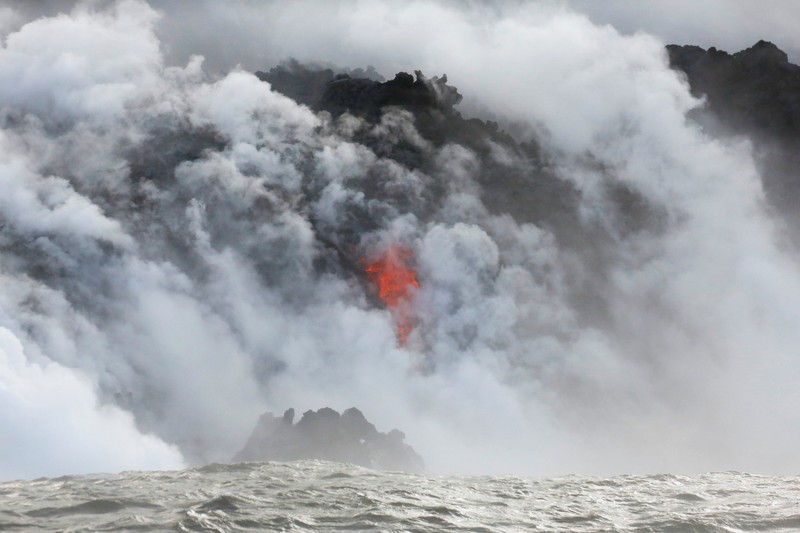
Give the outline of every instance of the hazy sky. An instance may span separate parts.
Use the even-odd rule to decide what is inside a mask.
[[[695,44],[705,47],[713,46],[732,52],[748,47],[761,39],[770,40],[787,52],[793,61],[800,62],[800,35],[796,30],[800,25],[800,2],[785,0],[752,1],[748,0],[602,0],[539,0],[532,2],[503,1],[471,2],[480,14],[488,19],[507,9],[529,4],[567,6],[586,15],[595,23],[611,25],[624,34],[642,31],[657,36],[667,44]],[[202,50],[212,66],[233,62],[257,60],[252,55],[252,43],[267,39],[265,30],[275,24],[273,16],[282,17],[280,2],[256,2],[252,0],[238,0],[221,4],[204,0],[190,3],[153,0],[152,4],[168,12],[165,26],[170,28],[161,38],[177,53],[184,55]],[[304,24],[304,33],[307,38],[316,22],[323,28],[330,23],[330,18],[321,14],[333,11],[350,11],[353,3],[368,7],[369,3],[347,0],[339,2],[306,2],[305,13],[319,13]],[[261,51],[265,60],[271,50],[265,46]],[[238,4],[245,9],[233,9],[231,4]],[[226,46],[218,46],[222,38]],[[219,43],[211,48],[208,43]],[[230,36],[248,37],[243,39]]]
[[[761,39],[772,41],[787,53],[793,62],[800,62],[800,3],[793,0],[602,0],[537,0],[525,2],[514,0],[470,1],[479,16],[490,18],[508,9],[514,9],[521,5],[564,6],[585,14],[596,24],[609,24],[625,35],[641,31],[652,34],[668,44],[695,44],[705,47],[713,46],[732,52],[748,47]],[[298,31],[303,38],[314,43],[313,33],[330,31],[331,14],[351,12],[357,7],[364,9],[379,4],[392,6],[396,2],[366,2],[355,0],[324,2],[301,0],[290,5],[275,1],[233,0],[222,2],[207,0],[184,1],[150,0],[150,4],[165,13],[158,29],[168,60],[183,64],[191,54],[205,55],[207,68],[224,71],[237,63],[252,69],[266,68],[292,52],[277,50],[271,37],[274,28],[297,21],[286,20],[286,12],[302,4],[303,23]],[[25,18],[69,10],[76,0],[44,0],[33,2],[18,0],[2,0],[0,6],[10,7],[25,15],[14,17],[16,23]],[[0,33],[12,22],[4,20],[0,11]],[[92,4],[111,3],[104,0],[92,0]]]
[[[800,60],[800,34],[797,30],[800,25],[800,2],[792,0],[649,0],[568,0],[569,5],[586,14],[596,23],[610,24],[623,33],[643,31],[656,35],[666,42],[680,44],[695,44],[705,47],[713,46],[731,52],[750,46],[760,39],[771,41],[789,54],[791,60],[796,63]]]

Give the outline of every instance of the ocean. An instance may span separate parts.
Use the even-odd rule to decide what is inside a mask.
[[[215,465],[179,471],[129,472],[116,475],[69,476],[0,483],[0,531],[256,531],[517,532],[691,532],[800,531],[800,477],[768,477],[732,471],[689,476],[675,475],[622,476],[605,478],[573,476],[543,479],[508,476],[434,476],[375,471],[349,465],[319,461],[301,461],[290,463],[246,463],[230,465]]]

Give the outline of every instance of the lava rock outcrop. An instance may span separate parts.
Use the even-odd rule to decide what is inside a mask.
[[[772,136],[800,138],[800,66],[790,63],[787,54],[772,43],[762,40],[745,50],[732,54],[711,47],[707,51],[697,46],[667,45],[671,67],[684,71],[695,96],[707,96],[709,110],[713,111],[726,125],[739,131],[756,132]]]
[[[349,463],[370,468],[395,471],[424,472],[424,461],[405,441],[404,433],[395,429],[387,433],[378,432],[373,424],[369,422],[359,410],[353,407],[340,414],[331,408],[306,411],[298,422],[294,423],[295,409],[288,409],[280,418],[268,412],[261,416],[252,434],[243,449],[232,459],[236,462],[251,461],[288,461],[304,459],[317,459]]]
[[[336,120],[346,114],[357,118],[368,126],[357,130],[352,140],[367,147],[380,157],[426,174],[437,173],[442,148],[460,146],[466,148],[476,157],[475,177],[480,185],[482,202],[492,212],[507,213],[520,222],[530,222],[546,228],[562,238],[574,238],[577,234],[579,193],[569,181],[560,179],[552,172],[535,140],[519,142],[501,129],[496,122],[464,117],[454,108],[463,99],[456,87],[449,85],[446,74],[427,78],[419,69],[413,74],[399,72],[392,80],[382,81],[372,68],[355,70],[337,74],[332,70],[303,65],[293,61],[255,74],[272,88],[317,112],[326,111]],[[424,197],[411,202],[406,194],[391,196],[390,201],[423,221],[440,208],[448,187],[446,182],[427,183]],[[362,181],[365,198],[383,199],[393,194],[392,189],[382,190],[382,177]],[[337,235],[326,237],[343,249],[355,242],[351,235]],[[350,217],[357,220],[367,220],[356,213]],[[406,135],[411,130],[417,131],[418,137]],[[398,132],[387,136],[386,131]]]
[[[325,110],[336,116],[348,111],[377,121],[383,109],[388,106],[400,106],[416,112],[434,109],[449,111],[463,99],[455,87],[447,85],[447,76],[427,78],[418,70],[413,76],[405,72],[397,73],[394,79],[387,81],[378,78],[363,69],[336,74],[330,69],[313,69],[293,61],[287,64],[272,68],[269,72],[255,72],[258,78],[269,83],[276,90],[317,111]]]
[[[762,40],[746,50],[731,54],[713,47],[706,50],[697,46],[668,45],[667,50],[671,66],[685,73],[693,95],[706,97],[707,106],[693,115],[695,119],[714,134],[746,135],[752,138],[768,201],[800,227],[800,212],[796,209],[800,198],[800,107],[800,66],[790,63],[787,54],[772,43]]]

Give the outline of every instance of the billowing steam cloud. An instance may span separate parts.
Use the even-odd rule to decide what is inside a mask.
[[[301,106],[242,69],[209,74],[200,57],[170,66],[158,37],[173,23],[141,0],[130,0],[27,22],[13,7],[0,10],[0,30],[7,32],[0,54],[0,350],[0,478],[128,468],[166,468],[232,457],[263,410],[358,406],[382,428],[401,427],[434,470],[535,473],[732,469],[791,472],[797,469],[798,410],[800,273],[795,258],[780,250],[747,143],[708,139],[685,115],[698,104],[678,74],[669,70],[663,44],[645,34],[628,37],[553,5],[460,8],[454,3],[351,3],[345,11],[322,3],[236,4],[256,23],[270,59],[288,57],[347,66],[374,65],[389,78],[400,68],[446,73],[465,97],[464,107],[482,110],[537,147],[529,150],[495,132],[467,140],[430,140],[408,110],[390,109],[375,123],[346,113],[338,117]],[[377,303],[360,268],[395,246],[411,251],[419,287],[413,297],[414,326],[404,346],[398,346],[394,314]],[[326,27],[309,34],[301,13],[326,8]]]

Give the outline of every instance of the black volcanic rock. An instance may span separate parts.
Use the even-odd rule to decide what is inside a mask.
[[[405,435],[396,429],[382,434],[355,408],[346,409],[341,415],[331,408],[323,408],[316,411],[308,410],[297,423],[293,423],[294,409],[287,410],[281,418],[269,413],[262,415],[244,448],[234,457],[233,461],[289,461],[303,459],[318,459],[350,463],[375,469],[420,472],[424,471],[424,461],[404,440]]]
[[[316,69],[307,67],[295,61],[291,61],[285,64],[275,67],[266,72],[259,71],[254,74],[261,80],[270,84],[274,90],[291,98],[297,102],[316,110],[323,94],[336,75],[331,69]]]
[[[326,111],[336,118],[348,113],[374,127],[390,127],[410,120],[425,146],[398,134],[393,142],[385,142],[391,136],[374,134],[372,128],[362,128],[355,133],[352,140],[366,146],[380,157],[425,173],[434,169],[441,147],[461,145],[478,158],[476,178],[480,185],[483,204],[492,212],[507,213],[520,222],[531,222],[547,228],[563,238],[571,238],[578,233],[571,231],[578,226],[579,193],[569,181],[560,179],[551,172],[534,140],[522,144],[504,132],[495,122],[463,117],[454,107],[463,99],[456,87],[449,85],[447,76],[427,78],[420,70],[413,75],[401,71],[390,81],[380,82],[369,68],[337,75],[330,69],[325,70],[293,62],[255,74],[277,91],[317,111]],[[431,183],[425,197],[411,202],[407,194],[399,194],[384,188],[383,179],[377,177],[361,181],[366,199],[382,199],[392,194],[391,201],[423,221],[440,207],[449,186],[445,183]],[[348,235],[335,235],[326,238],[343,249],[353,244],[355,237]],[[354,213],[351,218],[379,224],[380,220]]]
[[[727,125],[743,131],[754,131],[774,136],[800,138],[800,66],[789,63],[787,55],[773,44],[762,40],[750,48],[731,55],[712,47],[706,50],[696,46],[667,45],[671,66],[685,72],[693,93],[698,96],[706,95],[710,109]]]
[[[378,80],[370,69],[365,70],[360,69],[346,73],[335,74],[332,69],[317,69],[305,66],[294,60],[264,72],[260,71],[255,73],[258,78],[269,83],[273,89],[316,111],[326,110],[336,116],[349,112],[375,120],[379,118],[382,110],[389,106],[398,106],[415,111],[434,109],[449,110],[463,99],[455,88],[447,85],[447,76],[427,78],[418,70],[414,76],[404,72],[397,73],[394,79],[387,81]]]
[[[394,79],[383,83],[366,79],[351,78],[347,75],[337,76],[328,86],[319,101],[319,108],[330,112],[335,115],[348,111],[372,118],[378,118],[382,109],[388,106],[399,106],[415,111],[438,109],[448,111],[462,99],[456,88],[447,85],[447,75],[428,79],[419,71],[415,71],[416,78],[405,72],[397,73]]]
[[[715,134],[747,135],[753,140],[756,158],[762,174],[765,191],[769,202],[796,224],[800,225],[800,151],[800,66],[790,63],[786,54],[773,44],[762,40],[745,50],[732,54],[712,48],[705,50],[696,46],[667,45],[671,66],[685,73],[693,94],[707,97],[707,108],[695,113],[695,118]]]

